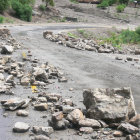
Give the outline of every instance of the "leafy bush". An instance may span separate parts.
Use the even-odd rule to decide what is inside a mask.
[[[48,5],[53,6],[55,6],[54,0],[41,0],[46,3],[46,7],[48,7]]]
[[[2,16],[0,16],[0,23],[3,23],[4,21],[4,17]]]
[[[126,6],[125,4],[121,4],[117,6],[116,9],[118,13],[119,13],[123,12]]]
[[[140,26],[136,28],[136,33],[140,35]]]
[[[46,7],[46,6],[42,4],[39,6],[39,10],[44,11],[45,11]]]
[[[13,0],[12,3],[12,7],[15,12],[15,14],[19,19],[27,21],[31,21],[32,17],[32,10],[31,6],[28,5],[30,4],[24,4],[19,1],[21,0],[17,1],[19,0]]]
[[[119,3],[122,4],[128,4],[129,0],[119,0]]]
[[[117,2],[117,0],[107,0],[109,5],[110,6],[111,6]]]
[[[10,0],[0,0],[0,13],[3,13],[5,9],[6,10],[9,6],[10,2]]]
[[[109,6],[108,0],[103,0],[102,3],[97,5],[98,8],[105,9]]]

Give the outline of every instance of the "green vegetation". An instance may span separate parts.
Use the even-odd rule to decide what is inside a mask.
[[[93,38],[93,33],[89,31],[83,29],[79,29],[77,30],[78,34],[80,34],[81,37],[86,39],[90,39]]]
[[[4,21],[4,17],[2,16],[0,16],[0,23],[3,23]]]
[[[30,22],[32,18],[32,8],[29,4],[29,2],[28,4],[29,0],[26,0],[27,2],[24,1],[24,2],[21,0],[13,0],[12,3],[12,7],[15,12],[15,14],[19,19]]]
[[[77,38],[78,37],[74,34],[70,32],[67,33],[68,36],[73,38]]]
[[[122,4],[128,4],[129,0],[119,0],[119,3]]]
[[[78,0],[68,0],[71,2],[77,4],[79,3]]]
[[[111,37],[107,38],[104,38],[102,42],[103,43],[107,42],[107,43],[111,44],[115,47],[121,48],[121,45],[124,44],[139,44],[140,42],[140,27],[138,27],[138,29],[137,27],[135,31],[133,31],[128,29],[126,30],[122,30],[119,34],[113,33],[112,33]]]
[[[41,0],[46,3],[46,7],[51,6],[53,6],[51,7],[55,6],[54,0]]]
[[[39,7],[39,10],[43,12],[46,10],[46,6],[43,4],[42,3]]]
[[[123,12],[126,6],[125,4],[121,4],[116,7],[116,11],[119,13]]]
[[[10,4],[10,0],[0,0],[0,13],[2,13],[8,8]]]
[[[97,6],[98,8],[105,9],[109,6],[112,6],[114,4],[119,4],[117,7],[118,11],[121,11],[121,13],[126,6],[124,8],[124,5],[127,5],[130,0],[104,0],[99,4]],[[131,0],[133,1],[135,0]]]
[[[109,6],[109,4],[107,0],[103,0],[102,3],[97,5],[98,8],[105,9]]]

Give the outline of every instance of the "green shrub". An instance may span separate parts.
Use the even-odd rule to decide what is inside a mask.
[[[41,0],[46,3],[46,7],[48,7],[50,5],[51,6],[55,6],[54,0]]]
[[[118,13],[119,13],[123,12],[126,6],[125,4],[121,4],[117,6],[116,9]]]
[[[3,23],[4,21],[4,17],[2,16],[0,16],[0,23]]]
[[[10,4],[10,0],[0,0],[0,13],[2,13],[8,8]]]
[[[140,35],[140,26],[136,28],[136,33]]]
[[[119,3],[122,4],[128,4],[129,0],[119,0]]]
[[[39,10],[41,11],[45,11],[46,10],[46,6],[42,4],[39,6]]]
[[[20,19],[26,21],[31,21],[32,17],[32,10],[31,6],[30,6],[27,4],[23,4],[19,1],[17,0],[13,0],[12,3],[12,7],[15,12],[15,15]]]
[[[111,6],[117,2],[117,0],[107,0],[109,5],[110,6]]]
[[[109,6],[108,0],[103,0],[102,3],[97,5],[98,8],[105,9]]]
[[[139,27],[134,31],[132,31],[128,29],[127,30],[123,30],[118,34],[114,33],[110,36],[112,37],[107,38],[103,39],[105,40],[103,41],[111,44],[115,47],[119,47],[123,44],[139,44],[140,42],[140,27]]]

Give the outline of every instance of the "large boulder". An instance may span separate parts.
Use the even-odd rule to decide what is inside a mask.
[[[84,102],[85,107],[86,105],[87,113],[90,118],[101,119],[111,123],[112,122],[120,122],[120,121],[129,119],[135,116],[136,112],[135,108],[134,101],[131,90],[129,87],[126,87],[122,88],[116,88],[112,89],[98,88],[91,90],[86,90],[83,92]]]

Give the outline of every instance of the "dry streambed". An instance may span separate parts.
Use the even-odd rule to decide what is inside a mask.
[[[87,109],[80,108],[73,102],[71,98],[65,98],[59,93],[48,93],[47,91],[48,85],[52,84],[56,81],[66,83],[68,80],[63,73],[57,68],[51,65],[47,62],[42,64],[38,59],[33,57],[30,51],[22,53],[21,58],[21,62],[15,59],[12,54],[16,51],[17,54],[21,46],[10,34],[9,30],[5,29],[1,29],[0,32],[1,41],[1,45],[0,74],[0,96],[7,95],[9,99],[1,99],[1,104],[2,108],[5,112],[2,117],[8,117],[7,111],[16,112],[16,115],[23,118],[22,121],[17,122],[14,124],[12,129],[13,133],[23,133],[19,136],[26,132],[30,132],[28,138],[28,139],[39,140],[46,140],[53,139],[52,137],[53,133],[58,130],[73,129],[75,130],[75,134],[80,136],[84,135],[88,135],[91,137],[88,139],[116,139],[116,137],[124,138],[129,139],[139,139],[140,115],[136,113],[135,106],[133,96],[131,90],[132,89],[128,87],[111,89],[102,88],[90,89],[84,90],[83,95],[83,102]],[[46,124],[42,125],[31,124],[25,121],[25,118],[29,117],[30,113],[26,108],[30,108],[36,111],[34,115],[41,114],[39,113],[44,112],[43,118]],[[19,85],[25,88],[32,88],[32,94],[25,98],[20,97],[16,94],[14,94],[13,89],[17,90],[16,89]],[[46,37],[51,36],[52,38],[52,33],[48,33],[43,35]],[[68,90],[73,90],[73,87]],[[49,119],[46,118],[50,115]],[[61,139],[59,136],[56,138]],[[59,42],[59,40],[54,42]]]

